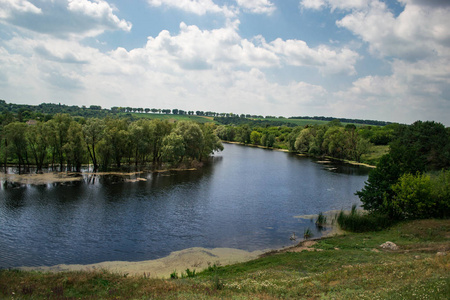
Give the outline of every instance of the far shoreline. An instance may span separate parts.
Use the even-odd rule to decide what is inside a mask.
[[[327,159],[331,161],[337,161],[348,164],[357,166],[361,166],[369,168],[376,168],[376,166],[368,164],[350,160],[340,159],[328,156],[316,156],[303,153],[293,152],[290,151],[286,149],[269,147],[260,145],[249,144],[245,144],[240,142],[228,141],[221,140],[222,143],[232,144],[239,145],[256,148],[271,150],[294,154],[299,156],[320,159]]]

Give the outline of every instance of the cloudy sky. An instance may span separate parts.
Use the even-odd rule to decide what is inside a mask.
[[[409,123],[419,120],[433,120],[450,125],[450,0],[0,0],[0,98],[13,103],[39,104],[45,102],[80,105],[122,106],[210,111],[283,116],[327,116],[379,120]]]

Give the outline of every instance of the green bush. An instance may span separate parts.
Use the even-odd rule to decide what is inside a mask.
[[[392,200],[386,199],[384,206],[390,206],[400,217],[407,219],[418,219],[440,217],[445,217],[449,215],[450,205],[450,170],[445,171],[441,171],[438,175],[432,176],[428,174],[422,174],[418,173],[415,175],[408,173],[401,176],[396,184],[391,187],[395,194]]]
[[[341,229],[348,231],[355,232],[359,232],[378,231],[388,227],[393,224],[392,219],[386,215],[378,212],[374,212],[366,214],[359,213],[356,209],[356,204],[352,208],[351,213],[347,214],[343,211],[340,212],[337,217],[337,222]]]

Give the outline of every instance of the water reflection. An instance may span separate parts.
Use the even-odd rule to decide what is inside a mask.
[[[306,158],[279,152],[233,145],[225,145],[225,150],[198,171],[174,171],[159,173],[141,173],[129,176],[88,174],[83,176],[83,180],[69,183],[32,186],[2,182],[0,205],[0,268],[22,266],[51,265],[63,263],[82,264],[116,260],[138,261],[163,257],[174,251],[196,246],[209,248],[226,247],[253,250],[282,247],[291,244],[289,238],[293,231],[301,236],[305,228],[310,228],[316,236],[320,234],[312,222],[293,217],[337,209],[347,209],[359,201],[353,193],[362,187],[367,177],[367,169],[332,162],[325,165]]]

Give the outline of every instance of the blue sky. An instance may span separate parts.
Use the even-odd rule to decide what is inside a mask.
[[[408,123],[418,120],[433,120],[450,125],[450,1],[444,0],[128,0],[0,0],[0,99],[15,103],[37,104],[47,102],[77,105],[125,106],[151,108],[195,110],[283,116],[329,116],[347,118],[372,119]]]

